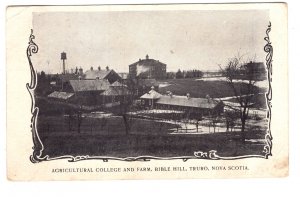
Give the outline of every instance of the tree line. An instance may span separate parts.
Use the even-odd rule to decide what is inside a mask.
[[[169,79],[173,79],[190,78],[202,78],[204,74],[201,70],[194,69],[192,70],[184,70],[178,69],[178,71],[176,72],[167,72],[167,78]]]

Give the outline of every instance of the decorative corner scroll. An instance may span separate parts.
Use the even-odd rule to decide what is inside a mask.
[[[194,156],[197,158],[202,159],[214,159],[212,160],[220,159],[220,158],[216,153],[218,152],[215,150],[211,150],[207,152],[204,152],[200,151],[194,152]]]

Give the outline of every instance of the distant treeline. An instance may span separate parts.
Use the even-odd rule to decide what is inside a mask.
[[[50,84],[51,81],[58,81],[59,78],[57,76],[53,75],[53,76],[45,74],[45,72],[43,71],[37,73],[37,85],[35,90],[35,94],[39,96],[44,96],[49,94],[54,91]]]
[[[172,79],[189,78],[202,78],[204,74],[202,71],[196,69],[190,70],[185,70],[181,71],[180,69],[176,72],[167,72],[167,77],[168,79]]]

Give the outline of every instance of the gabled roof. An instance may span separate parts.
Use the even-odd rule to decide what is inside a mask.
[[[80,75],[67,73],[65,74],[59,74],[58,77],[64,82],[66,82],[70,80],[74,80],[79,79],[80,76],[83,77]]]
[[[111,84],[107,81],[109,80],[70,80],[70,84],[74,92],[92,91],[104,91],[108,89],[110,85]]]
[[[115,82],[111,84],[111,86],[116,87],[126,87],[126,85],[121,83],[117,81],[115,81]]]
[[[66,100],[70,98],[75,94],[73,93],[61,92],[56,91],[52,92],[52,93],[48,95],[48,97],[53,98]]]
[[[136,65],[141,66],[145,66],[147,67],[159,65],[167,65],[157,60],[153,59],[143,59],[141,60],[140,60],[134,63],[129,65],[130,66]]]
[[[87,70],[85,73],[85,79],[95,79],[97,78],[102,79],[106,78],[106,76],[113,70]]]
[[[181,96],[173,95],[172,96],[168,95],[162,95],[158,100],[156,103],[159,104],[171,105],[178,106],[192,107],[199,108],[213,109],[214,108],[219,104],[219,101],[216,101],[212,99],[206,98],[193,98],[185,96]]]
[[[162,95],[154,90],[153,89],[151,90],[147,93],[141,96],[140,98],[143,99],[159,99]]]
[[[85,79],[108,79],[109,77],[109,75],[117,76],[117,78],[121,79],[121,77],[112,69],[110,70],[87,70],[85,73]]]
[[[110,96],[119,96],[130,95],[130,94],[129,90],[125,87],[124,86],[122,87],[110,86],[108,89],[101,93],[101,95]]]

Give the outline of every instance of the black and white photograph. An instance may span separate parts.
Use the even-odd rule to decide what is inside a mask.
[[[288,175],[288,98],[286,8],[284,3],[263,4],[181,4],[56,6],[8,7],[7,12],[7,95],[7,132],[8,177],[13,180],[77,180],[122,179],[236,178],[253,177],[284,177]]]
[[[44,148],[40,158],[47,156],[54,158],[68,155],[75,156],[81,155],[121,158],[147,159],[152,158],[196,158],[199,151],[208,152],[213,150],[221,157],[261,156],[266,157],[271,154],[271,147],[266,147],[266,134],[270,134],[268,124],[271,120],[266,116],[269,111],[268,102],[271,98],[270,90],[271,71],[265,56],[272,51],[268,38],[271,27],[268,10],[219,11],[178,11],[130,11],[96,12],[33,12],[33,40],[39,48],[39,52],[31,57],[37,77],[34,93],[35,105],[38,109],[36,128]]]

